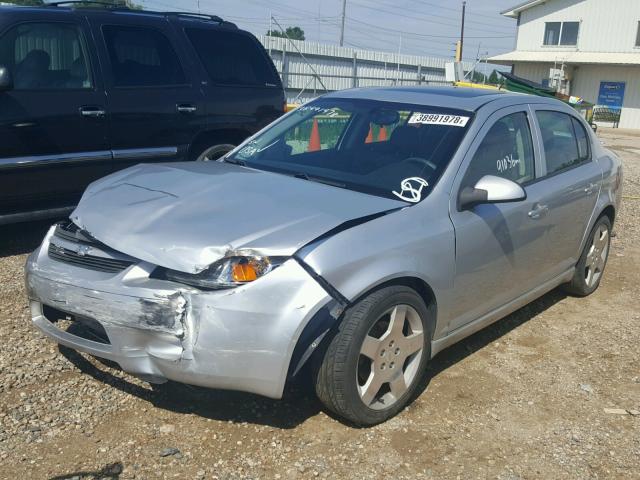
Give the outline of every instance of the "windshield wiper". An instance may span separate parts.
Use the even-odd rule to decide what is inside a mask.
[[[242,160],[231,158],[225,158],[222,160],[226,163],[228,163],[242,166],[246,166],[246,162]]]
[[[302,179],[314,182],[328,185],[333,186],[340,188],[346,188],[346,184],[345,184],[331,180],[315,177],[311,177],[307,174],[303,172],[299,172],[292,175],[293,177]]]

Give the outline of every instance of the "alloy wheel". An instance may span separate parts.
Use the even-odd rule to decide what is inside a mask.
[[[594,234],[592,243],[587,254],[585,268],[585,281],[588,287],[592,287],[596,285],[603,273],[607,258],[609,249],[610,236],[607,225],[599,225]]]
[[[424,350],[424,333],[421,319],[417,311],[409,305],[396,305],[385,312],[376,320],[368,332],[362,344],[358,361],[357,376],[358,392],[363,403],[372,409],[379,410],[390,407],[406,393],[418,376],[418,370]]]

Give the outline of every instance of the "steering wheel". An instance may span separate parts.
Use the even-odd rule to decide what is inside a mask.
[[[402,163],[406,162],[417,163],[423,166],[424,167],[428,167],[435,171],[438,169],[437,165],[431,161],[421,157],[408,157],[402,161]]]

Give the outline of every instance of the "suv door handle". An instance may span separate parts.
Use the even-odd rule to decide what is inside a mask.
[[[197,107],[195,105],[187,104],[177,104],[176,107],[178,112],[181,113],[190,113],[188,114],[194,113],[197,111]]]
[[[540,204],[535,204],[533,209],[532,210],[528,212],[528,217],[532,219],[538,219],[542,217],[547,214],[549,210],[548,206]]]
[[[105,110],[101,107],[95,106],[84,106],[79,109],[81,115],[85,117],[96,118],[100,118],[105,116],[106,114]]]
[[[585,191],[586,195],[592,195],[597,189],[598,185],[593,183],[590,183],[589,185],[584,188],[584,193]]]

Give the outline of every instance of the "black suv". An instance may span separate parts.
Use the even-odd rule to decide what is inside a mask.
[[[66,214],[75,205],[86,186],[92,181],[112,172],[138,163],[212,159],[218,157],[283,113],[285,99],[279,76],[266,51],[254,36],[217,17],[183,13],[150,12],[124,9],[78,8],[51,5],[43,7],[0,7],[0,224]]]

